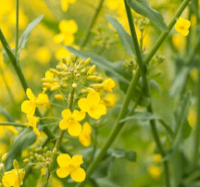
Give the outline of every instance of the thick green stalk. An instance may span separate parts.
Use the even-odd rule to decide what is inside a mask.
[[[104,0],[100,0],[95,12],[95,13],[91,21],[90,22],[88,27],[79,46],[82,48],[85,46],[89,39],[90,38],[91,30],[92,29],[97,18],[99,14],[103,4]]]
[[[86,176],[86,180],[83,182],[76,185],[76,187],[81,187],[87,180],[98,165],[107,150],[113,142],[121,129],[123,126],[123,124],[118,122],[125,117],[127,110],[128,105],[130,101],[132,95],[135,91],[138,81],[140,77],[140,70],[138,69],[135,74],[130,83],[130,85],[127,91],[127,93],[124,99],[120,113],[112,130],[106,141],[103,146],[100,152],[90,166],[87,171]],[[151,51],[145,59],[144,62],[147,63],[149,62],[159,48],[160,46],[164,41],[167,36],[174,25],[176,21],[173,20],[175,20],[180,16],[182,12],[188,4],[191,1],[189,0],[184,0],[183,2],[178,9],[168,27],[168,29],[169,29],[167,33],[162,33],[155,45]],[[167,166],[166,169],[167,170],[168,170]]]
[[[28,84],[24,75],[19,65],[19,63],[17,63],[16,59],[8,43],[3,34],[1,28],[0,31],[0,39],[3,46],[8,56],[9,57],[12,64],[17,74],[24,91],[26,94],[26,90],[28,87],[29,89]],[[46,127],[44,127],[43,130],[45,133],[49,138],[50,139],[54,140],[55,138],[55,137],[51,131]],[[65,147],[61,145],[60,149],[62,152],[66,152],[69,153],[69,151],[65,149]],[[40,110],[36,110],[36,112],[37,116],[41,117],[42,116],[39,111]],[[40,123],[42,123],[41,121]]]
[[[16,0],[16,30],[15,34],[16,32],[15,40],[16,38],[15,43],[15,56],[17,60],[18,45],[19,33],[19,0]]]
[[[141,75],[142,73],[143,84],[145,96],[151,98],[149,84],[147,76],[145,71],[144,70],[145,65],[142,59],[142,56],[136,33],[134,26],[131,10],[128,5],[127,6],[126,0],[124,0],[125,8],[126,8],[127,16],[129,23],[131,34],[133,41],[134,46],[136,51],[137,57],[137,62],[140,69]],[[153,136],[160,153],[163,157],[165,156],[165,152],[162,144],[160,139],[158,131],[156,127],[156,121],[154,120],[150,120],[150,123]],[[168,163],[166,160],[164,163],[164,170],[166,181],[165,183],[167,187],[169,187],[169,174]],[[148,105],[147,109],[148,111],[152,113],[153,113],[152,105],[150,101],[149,107]]]
[[[196,167],[198,163],[199,157],[199,145],[200,139],[199,141],[200,137],[200,71],[198,74],[198,103],[197,101],[198,106],[196,107],[198,107],[197,112],[197,123],[195,128],[194,141],[194,147],[193,162],[193,166]],[[198,0],[193,0],[193,4],[196,8],[198,11]],[[198,20],[199,14],[199,12],[197,12],[196,15],[198,22],[197,20],[198,25],[200,22],[199,18]],[[199,41],[200,43],[200,38]]]

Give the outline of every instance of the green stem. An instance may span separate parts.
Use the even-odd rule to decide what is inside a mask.
[[[86,180],[83,182],[76,185],[76,187],[81,187],[85,183],[97,166],[105,154],[107,150],[110,146],[117,136],[123,125],[124,124],[118,122],[125,117],[127,110],[128,105],[131,99],[132,95],[136,90],[136,88],[138,81],[140,77],[140,70],[138,69],[135,74],[135,75],[132,79],[128,88],[127,93],[125,97],[123,102],[122,107],[119,114],[115,124],[112,130],[102,148],[100,152],[97,156],[96,158],[89,167],[86,174]],[[183,2],[178,9],[168,27],[169,31],[165,34],[166,33],[161,34],[161,35],[153,48],[149,54],[145,59],[144,62],[147,63],[149,62],[165,39],[174,25],[176,21],[175,21],[181,14],[190,1],[191,0],[184,0]],[[165,170],[168,170],[168,167],[164,164]],[[168,176],[165,177],[168,178]]]
[[[100,0],[97,8],[96,9],[95,13],[91,21],[90,22],[90,23],[85,33],[81,42],[79,46],[81,47],[79,48],[83,48],[85,46],[89,39],[90,38],[91,30],[92,29],[97,18],[99,14],[103,4],[104,0]]]
[[[18,45],[19,33],[19,0],[16,0],[16,35],[15,40],[16,38],[15,43],[15,56],[17,60]]]
[[[3,34],[1,28],[0,31],[0,39],[3,46],[7,54],[10,59],[13,66],[17,74],[22,86],[25,94],[28,87],[29,89],[28,84],[22,71],[20,67],[19,68],[19,63],[17,63],[16,59],[8,43]],[[44,127],[43,130],[46,135],[51,139],[55,139],[55,138],[52,132],[46,127]],[[68,150],[66,150],[64,146],[61,145],[60,150],[63,152],[69,153],[70,154]],[[42,116],[38,109],[36,111],[37,116],[41,117]],[[41,121],[40,123],[42,123]]]
[[[9,122],[0,122],[0,127],[1,125],[4,126],[9,126],[20,127],[24,127],[22,128],[27,127],[25,125],[21,123]]]
[[[41,184],[41,187],[47,187],[48,185],[49,179],[51,174],[52,168],[53,170],[53,165],[55,161],[57,154],[57,150],[59,150],[64,134],[66,130],[60,130],[60,132],[57,140],[54,147],[52,155],[50,164],[48,170],[47,168],[46,178],[46,182]],[[69,108],[71,111],[72,109],[72,108],[74,97],[74,91],[73,87],[70,95]]]
[[[176,22],[178,18],[191,0],[184,0],[174,15],[169,25],[168,26],[168,30],[167,32],[163,32],[158,39],[156,43],[151,51],[146,58],[144,62],[146,63],[150,63],[149,62],[156,52],[161,45],[168,35],[171,29],[172,29]]]

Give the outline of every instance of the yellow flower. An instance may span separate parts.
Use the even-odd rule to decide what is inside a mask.
[[[88,113],[92,118],[97,119],[98,119],[103,115],[107,113],[106,107],[102,104],[100,102],[100,95],[96,92],[91,91],[87,96],[87,98],[83,98],[79,99],[78,104],[79,108],[83,111],[88,112]]]
[[[107,7],[112,10],[114,10],[118,9],[121,4],[119,0],[107,0]]]
[[[191,22],[190,21],[185,19],[181,17],[180,16],[175,25],[175,30],[179,33],[185,36],[187,36],[189,33],[189,27],[191,26]]]
[[[89,123],[87,122],[86,121],[83,125],[83,129],[79,136],[79,139],[80,143],[86,147],[90,146],[91,142],[91,135],[92,129]]]
[[[66,12],[68,8],[69,4],[72,4],[76,2],[76,0],[61,0],[61,8],[63,12]]]
[[[51,54],[48,48],[42,47],[40,48],[36,51],[36,56],[39,62],[42,62],[40,63],[45,64],[49,63],[51,56]]]
[[[110,93],[108,94],[103,98],[102,103],[103,104],[108,108],[112,108],[115,104],[117,99],[115,94]]]
[[[85,117],[85,112],[81,111],[80,112],[76,110],[73,111],[73,113],[71,113],[70,109],[66,109],[62,111],[62,115],[63,119],[60,121],[59,126],[61,130],[65,130],[68,129],[68,133],[72,136],[77,136],[81,133],[82,129],[82,127],[80,123],[78,122],[84,119]]]
[[[29,87],[26,91],[26,94],[29,100],[26,100],[22,103],[21,108],[22,112],[26,113],[28,115],[33,115],[35,113],[35,109],[37,104],[36,103],[36,99],[37,99],[34,94],[33,94],[31,89]]]
[[[34,112],[35,114],[35,109],[36,107],[41,105],[45,105],[49,103],[49,100],[47,94],[43,93],[39,94],[38,97],[34,97],[36,96],[33,94],[31,89],[29,87],[26,91],[26,94],[29,100],[26,100],[22,103],[21,108],[22,112],[26,113],[28,115],[33,116]]]
[[[63,178],[68,177],[66,176],[71,175],[71,177],[74,181],[79,182],[81,182],[85,180],[85,176],[86,176],[84,169],[83,170],[80,166],[83,162],[82,155],[75,155],[71,158],[68,154],[60,154],[57,158],[57,162],[60,167],[60,168],[57,169],[56,172],[58,176],[58,177]]]
[[[152,178],[157,179],[159,178],[161,174],[161,170],[158,166],[154,165],[151,165],[148,170],[149,173]]]
[[[104,81],[103,81],[102,85],[103,83],[103,90],[112,92],[112,88],[115,87],[115,82],[110,78],[108,79]]]
[[[3,177],[2,180],[3,185],[5,186],[20,187],[22,184],[23,186],[23,180],[25,173],[26,172],[22,169],[13,169],[13,170],[5,172]]]
[[[162,159],[162,155],[160,154],[154,154],[153,157],[154,162],[160,163]]]
[[[34,134],[40,135],[40,133],[36,126],[36,125],[39,121],[39,117],[31,116],[32,115],[27,115],[28,121],[30,121],[24,124],[28,127],[31,126],[32,127],[34,132],[36,133]]]

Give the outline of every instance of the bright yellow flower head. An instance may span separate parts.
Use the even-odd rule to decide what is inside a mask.
[[[152,178],[157,179],[159,178],[161,174],[161,170],[158,166],[154,165],[151,165],[148,170],[149,173]]]
[[[82,145],[86,147],[90,146],[91,142],[91,135],[92,129],[89,123],[87,122],[86,121],[83,125],[83,129],[79,136],[79,140]]]
[[[115,94],[110,93],[108,94],[103,98],[102,103],[103,104],[108,108],[112,108],[115,104],[117,99]]]
[[[154,154],[153,157],[154,162],[160,163],[162,160],[162,155],[160,154]]]
[[[112,88],[115,87],[115,82],[110,78],[106,79],[108,80],[103,81],[102,85],[103,83],[103,90],[112,92]]]
[[[39,62],[41,62],[43,64],[48,64],[51,58],[51,54],[49,49],[44,47],[39,48],[36,52],[36,56]]]
[[[60,121],[59,125],[60,129],[64,130],[68,129],[68,133],[72,136],[79,136],[80,132],[81,134],[82,128],[82,127],[80,123],[78,122],[84,119],[85,117],[85,112],[81,111],[80,112],[76,110],[73,111],[73,113],[71,113],[70,109],[66,109],[62,111],[62,116],[64,118]]]
[[[85,176],[86,176],[84,169],[83,170],[80,166],[83,162],[82,155],[75,155],[71,158],[68,154],[60,154],[57,158],[57,162],[60,168],[56,170],[58,177],[63,178],[67,177],[70,173],[72,179],[76,182],[81,182],[85,180]]]
[[[61,20],[59,23],[59,28],[61,32],[62,33],[73,34],[77,32],[78,30],[78,26],[74,20]]]
[[[42,105],[46,105],[50,102],[49,101],[47,94],[43,93],[39,94],[38,97],[34,97],[36,96],[33,94],[31,89],[29,87],[26,91],[26,94],[29,100],[26,100],[22,103],[21,108],[22,112],[26,113],[28,115],[33,116],[33,115],[35,112],[35,108],[38,106]]]
[[[2,182],[4,186],[17,187],[21,187],[19,186],[23,185],[23,177],[24,179],[25,171],[22,169],[13,169],[13,170],[5,172],[3,178],[2,177]]]
[[[119,8],[119,7],[122,3],[121,4],[119,0],[107,0],[107,7],[112,10],[115,10]]]
[[[189,27],[191,26],[191,22],[190,21],[185,19],[181,17],[180,16],[175,25],[175,30],[179,33],[185,36],[187,36],[189,33]]]
[[[99,93],[91,91],[87,96],[87,98],[83,98],[79,99],[78,104],[79,108],[83,111],[88,112],[88,113],[92,118],[97,119],[98,119],[103,115],[107,113],[106,107],[102,104],[100,102],[100,97]]]
[[[36,126],[36,125],[39,121],[39,117],[31,116],[32,115],[27,115],[27,116],[29,122],[24,124],[28,127],[30,126],[34,129],[32,130],[37,134],[35,135],[40,135],[40,133]]]
[[[34,94],[33,94],[31,89],[29,87],[26,91],[26,94],[29,100],[26,100],[22,103],[21,108],[22,112],[26,113],[27,115],[31,115],[31,116],[35,113],[36,103],[36,98]]]

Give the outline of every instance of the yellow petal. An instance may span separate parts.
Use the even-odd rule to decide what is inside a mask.
[[[70,172],[69,169],[65,168],[60,168],[56,170],[57,176],[61,178],[64,178],[68,176]]]
[[[62,117],[65,119],[71,118],[72,117],[72,113],[71,113],[70,109],[64,109],[62,112]]]
[[[13,186],[15,182],[17,179],[17,175],[13,174],[15,173],[5,172],[3,178],[2,177],[2,182],[4,186]]]
[[[64,45],[72,45],[74,43],[75,39],[74,35],[72,34],[68,34],[66,35],[65,36],[63,42]]]
[[[76,0],[68,0],[68,3],[72,4],[76,2]]]
[[[59,24],[59,28],[62,33],[73,34],[77,32],[78,31],[78,27],[75,21],[73,20],[61,20]]]
[[[82,145],[86,147],[90,146],[91,142],[91,135],[89,132],[88,134],[83,132],[79,135],[79,140]]]
[[[68,120],[64,119],[60,121],[59,124],[59,128],[62,130],[66,130],[69,126]]]
[[[81,165],[83,162],[83,156],[81,155],[74,155],[72,158],[72,160],[71,165],[76,167]]]
[[[96,92],[89,92],[88,96],[87,97],[87,101],[88,105],[92,106],[95,105],[99,104],[100,100],[100,95]]]
[[[81,182],[85,180],[86,173],[85,173],[84,169],[78,167],[77,169],[71,172],[71,178],[76,182]]]
[[[61,0],[61,8],[63,12],[66,12],[68,8],[68,0]]]
[[[102,115],[106,114],[107,111],[105,106],[102,104],[98,104],[100,105],[96,105],[94,109],[94,106],[90,111],[89,109],[88,113],[91,117],[95,119],[99,119]]]
[[[79,107],[82,111],[87,112],[89,108],[88,106],[87,99],[85,98],[81,98],[80,100],[79,98],[78,105]]]
[[[39,136],[40,135],[40,131],[35,127],[33,127],[33,132],[34,130],[35,134]]]
[[[60,154],[59,156],[58,154],[57,161],[58,165],[62,168],[67,167],[71,164],[72,159],[71,159],[70,155],[66,154]]]
[[[62,33],[55,35],[53,39],[54,41],[54,43],[59,44],[62,42],[63,42],[64,38],[64,34]]]
[[[71,123],[68,128],[68,133],[72,136],[79,136],[79,134],[80,134],[82,130],[82,126],[77,122],[73,122],[75,123]]]
[[[32,101],[34,101],[36,97],[35,96],[32,92],[33,91],[29,88],[27,88],[26,93],[27,97]]]
[[[83,125],[83,131],[86,133],[91,133],[92,131],[91,125],[87,122],[86,121]]]
[[[80,112],[76,110],[74,110],[73,113],[73,118],[78,121],[80,121],[84,119],[85,117],[85,112],[81,111]]]
[[[31,101],[27,100],[26,100],[22,103],[21,107],[21,111],[27,114],[32,115],[35,113],[35,108],[36,106],[34,105],[36,104]]]

